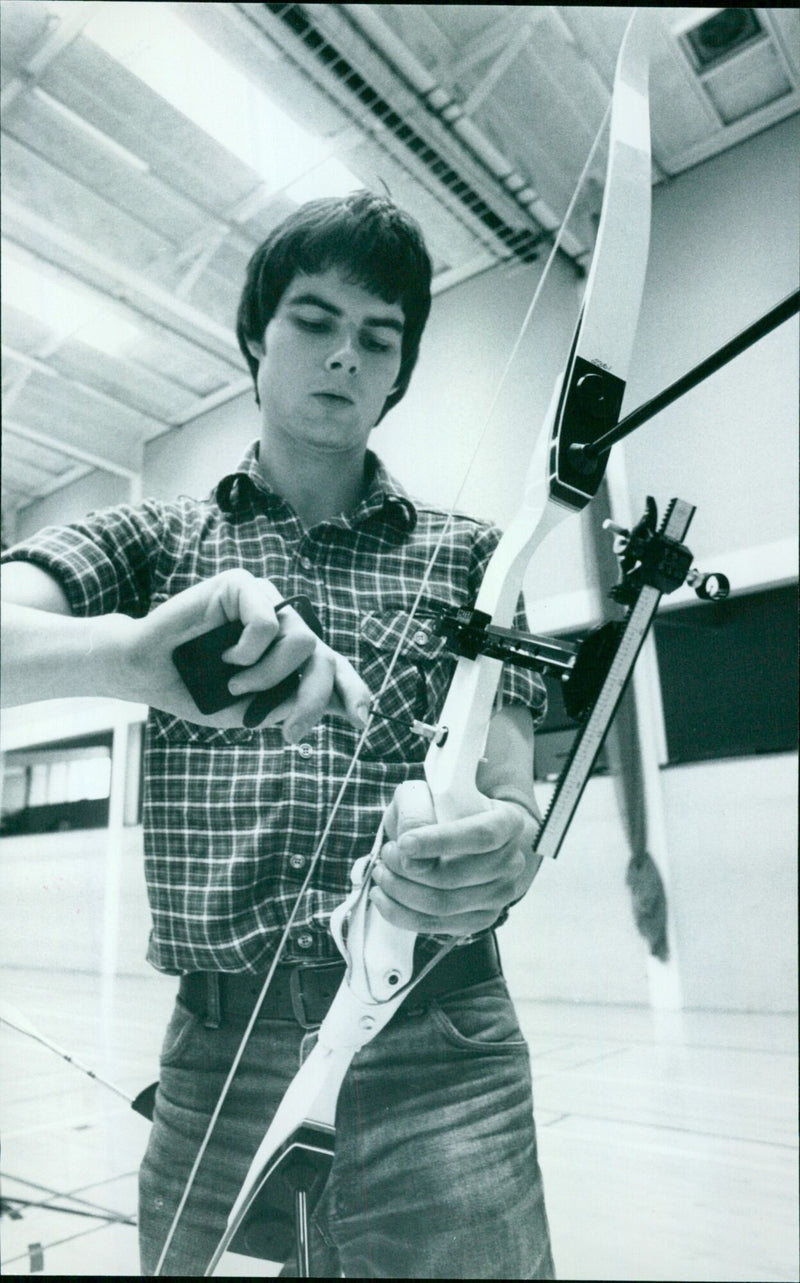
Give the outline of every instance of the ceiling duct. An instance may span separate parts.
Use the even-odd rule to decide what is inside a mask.
[[[528,263],[538,258],[543,243],[550,243],[561,220],[529,183],[469,119],[449,92],[435,81],[411,52],[398,40],[371,5],[302,5],[264,2],[259,8],[267,17],[262,26],[290,58],[302,53],[302,66],[363,127],[366,112],[400,146],[398,154],[414,160],[469,213],[474,230],[489,233],[500,256]],[[566,231],[560,249],[581,269],[592,249]],[[487,191],[487,177],[496,189]],[[385,75],[376,74],[380,62]],[[398,80],[406,93],[398,94]],[[521,216],[527,225],[516,222]]]
[[[800,75],[797,53],[797,10],[758,9],[744,7],[698,11],[681,9],[672,29],[696,82],[706,110],[710,109],[717,124],[728,131],[737,126],[743,138],[797,109]],[[729,136],[732,143],[737,137],[731,132]]]
[[[757,40],[764,38],[765,32],[753,8],[728,8],[719,11],[686,31],[686,41],[692,52],[698,69],[709,70]]]

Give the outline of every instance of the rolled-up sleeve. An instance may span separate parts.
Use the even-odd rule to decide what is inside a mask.
[[[3,553],[2,563],[24,561],[37,565],[54,576],[63,588],[74,615],[82,616],[121,613],[140,618],[148,612],[153,570],[163,541],[164,517],[162,506],[153,501],[134,507],[125,505],[89,514],[84,520],[64,526],[43,528],[30,538],[14,545]]]

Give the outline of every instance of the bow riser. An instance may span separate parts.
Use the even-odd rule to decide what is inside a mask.
[[[484,751],[503,667],[501,660],[480,656],[475,659],[462,658],[458,662],[441,715],[441,725],[447,728],[447,738],[442,745],[432,744],[425,759],[425,776],[433,799],[437,818],[441,821],[452,820],[487,809],[488,799],[477,789],[476,774]],[[491,615],[493,623],[501,627],[511,626],[515,614],[525,573],[533,552],[569,512],[555,503],[546,502],[533,532],[522,514],[517,518],[501,541],[488,569],[475,608]]]

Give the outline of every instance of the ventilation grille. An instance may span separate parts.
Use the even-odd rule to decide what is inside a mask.
[[[469,182],[465,180],[439,152],[395,111],[391,105],[364,78],[327,38],[323,36],[300,5],[265,2],[263,7],[297,37],[328,74],[336,77],[363,108],[376,118],[448,190],[515,258],[524,263],[533,262],[539,257],[543,244],[552,241],[553,232],[528,228],[514,228],[493,210]]]

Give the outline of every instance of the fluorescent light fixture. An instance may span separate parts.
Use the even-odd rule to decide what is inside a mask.
[[[103,5],[82,31],[83,38],[88,38],[262,177],[271,192],[284,191],[298,182],[302,201],[310,190],[314,196],[339,194],[364,186],[343,164],[330,156],[330,144],[301,127],[246,76],[233,66],[164,3],[118,1]]]
[[[2,275],[2,297],[7,303],[42,322],[54,331],[58,343],[73,338],[111,356],[122,355],[141,334],[137,327],[125,320],[97,294],[76,282],[67,282],[41,268],[32,260],[24,260],[4,243],[0,263]]]

